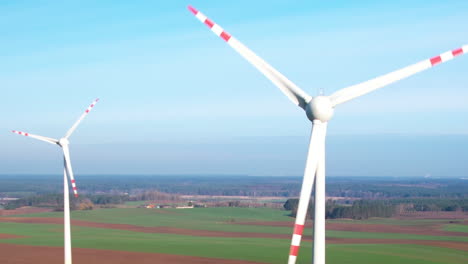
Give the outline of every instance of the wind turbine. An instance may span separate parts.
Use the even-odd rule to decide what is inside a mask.
[[[69,143],[68,139],[75,130],[79,124],[93,108],[99,99],[96,99],[85,111],[67,132],[64,137],[58,140],[53,138],[45,137],[24,132],[14,130],[11,132],[21,135],[26,136],[40,140],[49,143],[60,146],[63,150],[64,162],[64,226],[64,264],[72,264],[71,240],[70,217],[69,194],[69,188],[67,174],[70,179],[75,198],[78,197],[77,189],[74,177],[70,160],[69,147],[68,148]]]
[[[415,74],[468,52],[468,45],[442,54],[370,80],[362,83],[347,87],[336,92],[329,96],[321,96],[312,97],[293,83],[222,28],[192,6],[188,6],[189,10],[203,23],[261,72],[274,84],[296,105],[305,110],[308,119],[313,123],[304,175],[291,244],[288,263],[295,264],[302,236],[309,202],[315,180],[315,209],[313,255],[313,264],[325,264],[325,258],[325,141],[327,126],[333,115],[336,106]]]

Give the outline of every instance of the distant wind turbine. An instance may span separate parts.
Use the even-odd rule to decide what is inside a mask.
[[[26,136],[57,145],[61,147],[63,151],[64,161],[64,264],[72,264],[71,240],[70,219],[69,189],[67,174],[70,179],[75,197],[78,197],[77,189],[74,177],[70,160],[69,147],[68,148],[69,143],[68,139],[80,123],[92,109],[98,101],[100,99],[96,99],[85,111],[67,132],[64,137],[58,140],[51,138],[35,135],[28,133],[14,130],[11,132],[21,135]]]
[[[308,118],[313,124],[301,192],[289,255],[288,263],[292,264],[296,262],[305,222],[307,210],[315,180],[315,209],[313,255],[313,264],[325,264],[325,142],[327,123],[332,117],[336,106],[410,76],[452,59],[468,52],[468,44],[461,48],[446,52],[442,54],[370,80],[365,82],[342,89],[329,96],[321,96],[312,97],[293,83],[222,28],[192,6],[188,6],[189,10],[203,23],[261,72],[274,84],[296,105],[304,109]]]

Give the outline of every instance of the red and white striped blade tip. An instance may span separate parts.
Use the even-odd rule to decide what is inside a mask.
[[[188,5],[188,9],[194,14],[197,14],[198,12],[198,10],[193,7],[194,6]]]
[[[93,107],[99,100],[99,98],[96,98],[92,103],[90,106]]]
[[[76,181],[73,179],[71,179],[71,182],[73,193],[74,191],[74,195],[77,199],[78,195],[76,184]]]
[[[91,104],[86,110],[85,113],[89,113],[91,110],[99,100],[99,98],[98,98],[94,100]]]
[[[452,59],[457,56],[459,56],[463,54],[468,52],[468,46],[467,48],[466,45],[462,47],[457,49],[452,50],[431,58],[429,60],[432,66],[434,66],[438,64]]]
[[[18,131],[14,130],[12,130],[12,133],[14,133],[25,136],[29,136],[29,134],[25,132]]]
[[[300,247],[300,243],[302,236],[304,228],[304,225],[296,224],[294,225],[293,238],[291,242],[290,251],[289,255],[294,257],[294,258],[298,256],[299,249]]]
[[[210,28],[212,32],[227,42],[233,37],[220,26],[218,24],[211,20],[192,6],[188,6],[188,8],[196,17],[198,19],[203,23]]]

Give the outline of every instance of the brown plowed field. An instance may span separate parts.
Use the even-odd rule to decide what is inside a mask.
[[[426,245],[431,246],[448,248],[461,250],[468,251],[468,243],[463,242],[447,241],[425,240],[396,239],[364,239],[342,238],[327,238],[326,241],[327,243],[336,244],[409,244]]]
[[[6,210],[0,209],[0,216],[5,216],[23,214],[30,214],[35,213],[50,212],[54,210],[46,208],[28,207],[22,207],[12,210]]]
[[[413,234],[422,235],[445,236],[467,236],[468,234],[463,232],[457,232],[445,231],[441,230],[443,224],[426,224],[410,226],[393,225],[373,224],[363,224],[341,223],[326,223],[326,229],[329,230],[344,231],[363,232],[392,233]],[[276,222],[273,221],[269,222],[239,222],[235,224],[250,225],[270,226],[277,227],[289,227],[293,228],[294,222],[284,222],[286,221]],[[305,225],[310,228],[313,226],[310,222]]]
[[[326,228],[332,230],[343,231],[366,232],[389,233],[395,233],[414,234],[421,235],[444,236],[467,236],[467,233],[461,232],[457,232],[445,231],[441,230],[442,225],[438,224],[424,225],[406,226],[394,225],[368,224],[357,224],[335,223],[326,224]]]
[[[395,218],[400,219],[464,219],[468,218],[468,213],[466,212],[457,211],[449,212],[438,212],[440,211],[434,212],[431,211],[427,212],[405,212],[400,214]]]
[[[255,264],[260,262],[254,262],[211,258],[197,257],[176,255],[153,253],[147,253],[105,250],[87,249],[77,248],[73,248],[73,264],[126,264],[130,263],[147,264],[184,264],[188,263],[195,264]],[[30,264],[32,263],[63,264],[63,248],[57,247],[31,246],[7,244],[0,244],[0,260],[2,264]]]
[[[17,238],[21,238],[24,236],[20,236],[9,234],[4,234],[0,233],[0,239],[6,239]]]

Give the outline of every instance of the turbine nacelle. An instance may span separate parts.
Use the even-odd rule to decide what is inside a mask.
[[[333,105],[331,101],[329,96],[317,96],[312,99],[306,106],[305,110],[307,116],[310,121],[319,120],[324,123],[329,121],[332,118],[334,111]]]
[[[58,141],[58,145],[62,147],[70,145],[69,144],[69,140],[66,138],[62,138]]]

